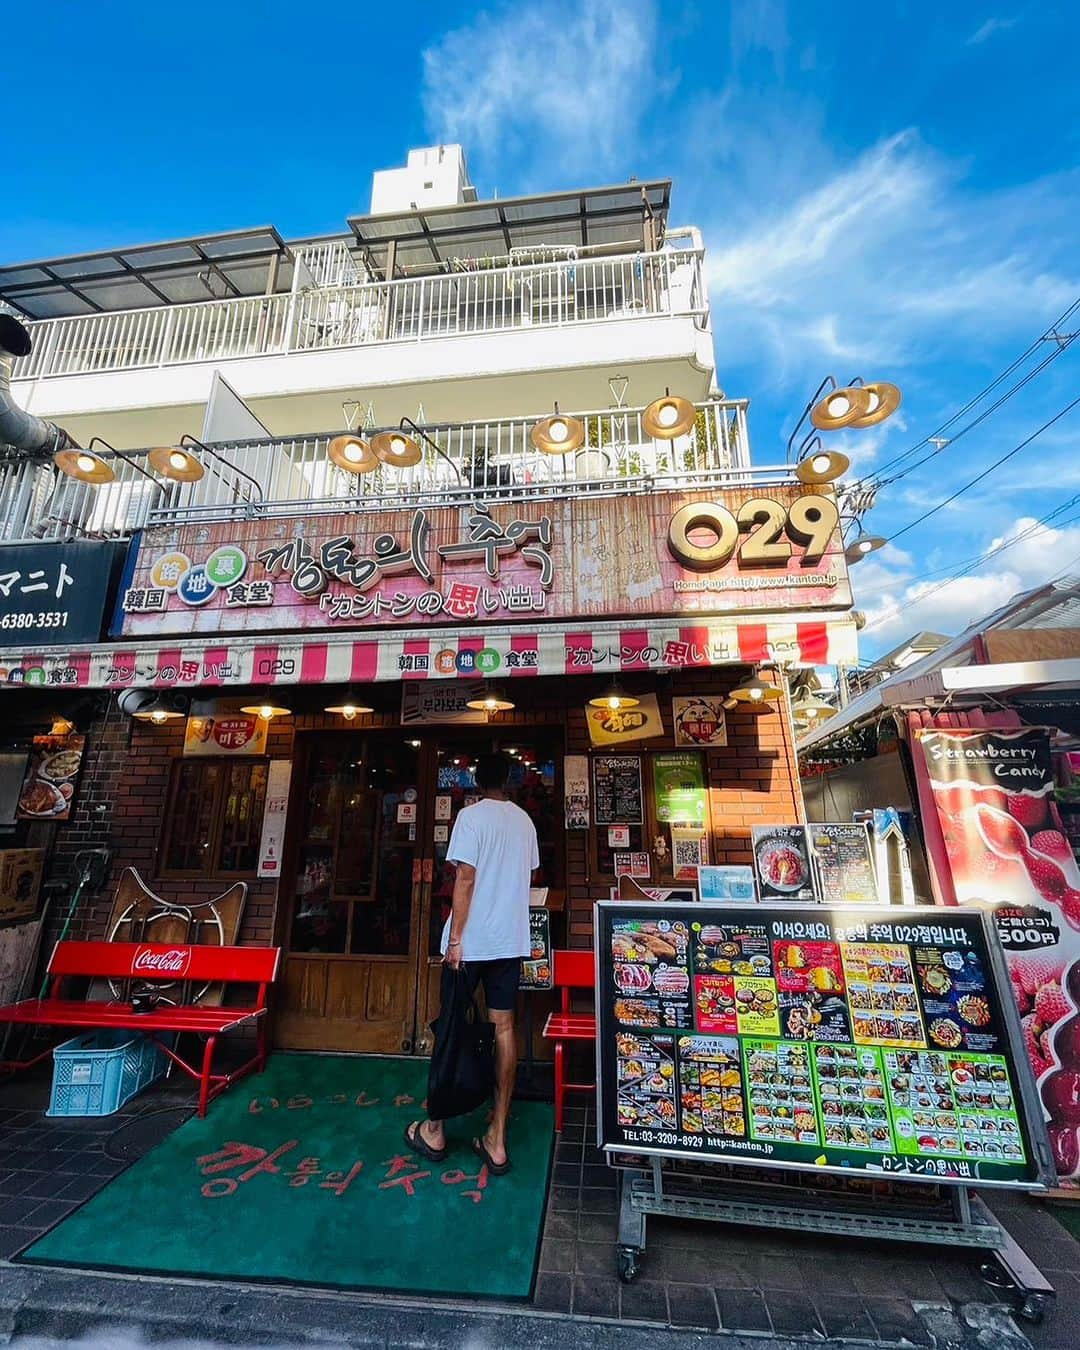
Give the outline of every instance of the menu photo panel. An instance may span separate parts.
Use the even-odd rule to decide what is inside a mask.
[[[667,905],[603,902],[596,906],[598,1039],[598,1145],[613,1153],[646,1153],[939,1183],[1041,1189],[1053,1180],[1050,1148],[1024,1052],[1005,964],[991,925],[982,913],[906,909],[900,919],[887,906]]]

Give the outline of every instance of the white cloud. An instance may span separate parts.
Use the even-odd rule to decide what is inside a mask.
[[[839,366],[841,379],[859,371],[869,378],[956,353],[958,343],[986,345],[1047,323],[1071,301],[1080,283],[1068,226],[1060,217],[1061,202],[1080,198],[1080,174],[1058,175],[1051,191],[1040,180],[999,192],[975,192],[966,185],[962,168],[927,149],[914,129],[889,137],[845,165],[831,167],[814,131],[795,120],[787,125],[782,187],[754,200],[762,182],[772,183],[760,145],[757,170],[734,150],[733,172],[749,186],[736,205],[710,220],[707,205],[701,223],[712,246],[708,261],[720,369],[744,359],[749,348],[767,357],[771,377],[782,384],[824,364]],[[721,161],[738,127],[726,126]],[[791,160],[801,145],[800,171]],[[738,99],[726,99],[728,110],[738,110]]]
[[[989,39],[994,33],[1008,30],[1016,25],[1019,19],[1015,18],[1002,19],[993,17],[988,19],[975,30],[967,40],[967,45],[978,45]]]
[[[984,552],[997,549],[1010,540],[1019,540],[996,557],[990,558],[972,575],[943,579],[912,580],[910,560],[902,566],[892,564],[882,549],[883,564],[861,563],[851,572],[857,603],[869,620],[860,640],[865,653],[887,649],[917,631],[930,629],[954,635],[1019,594],[1080,566],[1080,525],[1069,525],[1059,529],[1037,524],[1036,518],[1022,517],[988,543]]]
[[[447,33],[423,52],[423,107],[429,133],[443,141],[458,141],[477,156],[490,176],[512,162],[516,180],[541,171],[543,190],[594,180],[621,163],[652,93],[660,87],[652,65],[655,55],[656,9],[653,0],[587,0],[574,4],[534,3],[477,15],[472,21]]]

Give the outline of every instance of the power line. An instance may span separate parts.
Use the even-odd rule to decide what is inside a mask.
[[[1048,429],[1074,409],[1080,402],[1079,396],[1045,423],[1018,445],[997,460],[945,499],[891,535],[890,542],[894,542],[954,501],[965,492],[983,480],[996,469],[1019,453]]]
[[[885,462],[874,476],[875,481],[892,467],[900,463],[927,445],[944,439],[946,445],[958,439],[1021,388],[1070,345],[1076,335],[1065,336],[1058,331],[1080,307],[1079,297],[1056,321],[988,385],[934,431],[904,451]],[[1017,369],[1046,341],[1055,341],[1055,351],[1023,381],[1000,400],[988,412],[953,436],[943,436],[954,424],[975,407]],[[933,458],[942,447],[935,446],[934,454],[926,458]]]
[[[1045,516],[1034,521],[1018,534],[1004,540],[998,545],[955,563],[950,563],[915,576],[902,579],[898,584],[909,587],[921,581],[945,572],[953,573],[950,580],[966,574],[980,565],[1033,535],[1056,519],[1061,513],[1080,503],[1080,493]],[[859,590],[859,602],[865,596],[896,589],[896,583],[890,583]],[[1058,522],[1057,528],[1064,528],[1080,519],[1080,515]]]

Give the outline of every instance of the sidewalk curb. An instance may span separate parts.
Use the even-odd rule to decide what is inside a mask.
[[[224,1284],[0,1264],[0,1346],[18,1336],[35,1335],[74,1340],[96,1330],[130,1328],[156,1341],[165,1338],[201,1339],[239,1345],[337,1345],[357,1350],[449,1350],[563,1350],[571,1340],[575,1350],[717,1350],[839,1350],[853,1342],[726,1332],[707,1332],[543,1313],[523,1305],[521,1311],[426,1302],[274,1285]]]

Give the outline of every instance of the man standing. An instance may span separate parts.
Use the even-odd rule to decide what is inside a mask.
[[[482,982],[489,1016],[495,1027],[495,1098],[493,1116],[484,1137],[472,1140],[472,1147],[494,1175],[502,1175],[511,1169],[505,1137],[516,1072],[517,1053],[514,1014],[520,977],[520,961],[530,953],[529,890],[533,871],[540,865],[536,830],[529,816],[508,798],[506,790],[512,762],[505,754],[496,753],[480,756],[475,767],[476,784],[483,794],[480,801],[459,811],[448,846],[447,860],[456,866],[452,908],[441,938],[444,969],[440,1001],[446,1002],[449,971],[465,969],[472,994]],[[441,1162],[447,1153],[443,1121],[413,1121],[404,1134],[409,1147],[430,1161]]]

